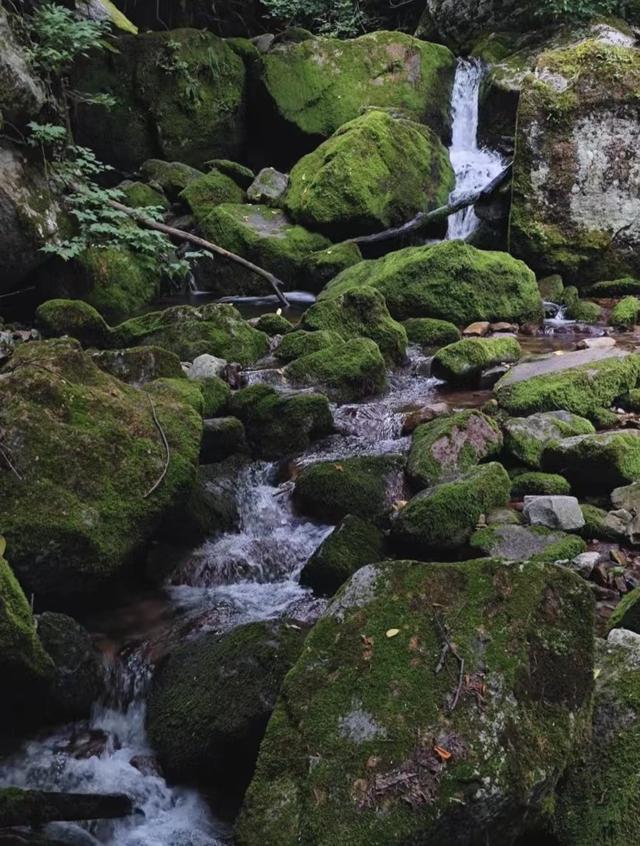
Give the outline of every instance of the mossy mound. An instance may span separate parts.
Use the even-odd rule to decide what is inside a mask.
[[[608,624],[609,630],[617,628],[625,629],[640,634],[640,588],[636,587],[623,597],[623,598],[617,606],[609,619]]]
[[[195,780],[215,785],[227,791],[244,789],[250,780],[260,744],[284,677],[296,660],[302,648],[306,632],[299,627],[280,622],[260,622],[238,627],[221,639],[216,633],[209,633],[176,649],[156,670],[148,702],[147,728],[164,770],[173,778],[191,782]]]
[[[605,280],[597,282],[588,288],[588,292],[591,296],[604,298],[620,296],[635,295],[640,295],[640,279],[629,277],[612,280]]]
[[[225,203],[243,203],[245,199],[245,193],[232,178],[215,169],[213,169],[204,175],[190,182],[180,193],[180,198],[189,208],[193,214],[196,222],[200,225],[216,206]]]
[[[589,418],[599,409],[610,407],[614,401],[636,386],[640,373],[640,356],[632,354],[609,357],[554,372],[545,373],[512,383],[513,371],[496,384],[495,393],[499,406],[512,415],[529,415],[536,412],[562,410]]]
[[[395,540],[404,548],[413,550],[414,554],[430,554],[436,550],[440,552],[459,548],[467,542],[482,516],[499,507],[506,505],[510,496],[511,482],[504,468],[499,463],[490,463],[472,468],[463,476],[453,481],[443,483],[426,489],[411,499],[395,516],[392,527]]]
[[[333,419],[327,398],[319,394],[303,393],[280,393],[273,388],[263,384],[254,384],[232,395],[230,411],[243,422],[249,442],[256,456],[272,460],[303,451],[315,440],[328,434],[333,430]]]
[[[623,486],[640,479],[640,432],[635,430],[576,436],[549,444],[544,451],[541,465],[545,470],[562,473],[576,489],[597,492],[609,492],[619,486]]]
[[[367,566],[355,574],[310,633],[301,656],[288,675],[261,747],[257,768],[236,827],[238,846],[291,846],[302,843],[386,846],[391,843],[463,844],[488,838],[509,844],[545,809],[576,744],[588,734],[593,676],[593,601],[584,582],[563,568],[533,563],[521,568],[487,559],[452,565],[397,562]],[[313,750],[314,766],[308,766],[309,750]],[[457,687],[463,661],[462,686]],[[455,643],[454,655],[445,647]]]
[[[152,186],[140,181],[125,180],[116,187],[123,193],[123,202],[130,207],[135,208],[146,208],[151,207],[160,208],[166,211],[169,209],[169,202],[160,187],[152,187]]]
[[[521,348],[516,338],[466,338],[438,350],[433,358],[432,371],[434,376],[455,385],[472,385],[478,383],[483,371],[500,364],[511,363],[518,361],[521,355]]]
[[[621,329],[631,329],[637,324],[640,313],[640,299],[635,296],[627,296],[618,302],[613,309],[610,315],[609,321],[612,326]]]
[[[413,484],[420,488],[428,487],[443,481],[448,481],[472,468],[485,458],[494,457],[501,451],[503,439],[499,427],[491,418],[476,410],[470,410],[449,415],[418,426],[414,432],[407,465],[407,472]]]
[[[109,345],[111,338],[111,329],[94,307],[80,300],[54,299],[46,302],[39,306],[36,312],[36,324],[45,338],[52,338],[67,335],[78,340],[85,346],[102,348]]]
[[[363,260],[360,250],[356,244],[346,242],[340,244],[336,244],[306,256],[305,262],[307,273],[313,287],[313,292],[318,293],[333,279],[343,271],[357,264]],[[305,287],[310,288],[309,281]]]
[[[200,453],[200,463],[206,465],[222,461],[237,454],[249,453],[244,424],[237,418],[232,417],[220,417],[205,420],[203,426],[203,435]]]
[[[473,534],[470,540],[471,547],[485,555],[509,561],[525,561],[546,562],[569,561],[586,550],[586,543],[582,538],[559,531],[555,531],[539,526],[503,525],[497,524],[480,529]]]
[[[256,174],[248,167],[237,162],[225,159],[215,159],[207,163],[211,166],[226,176],[230,178],[241,188],[246,191],[256,178]]]
[[[399,455],[385,455],[348,458],[340,461],[321,462],[305,467],[297,478],[293,496],[294,505],[303,513],[329,523],[337,523],[348,515],[352,515],[381,524],[387,521],[395,502],[402,499],[405,493],[404,478],[404,458]]]
[[[140,169],[142,174],[151,185],[160,188],[171,201],[177,201],[181,192],[189,185],[195,181],[200,180],[204,175],[201,171],[181,162],[170,162],[159,159],[149,159],[143,163]]]
[[[177,504],[188,495],[195,478],[201,433],[201,419],[174,391],[155,395],[152,406],[148,395],[101,371],[75,341],[56,340],[22,345],[15,352],[2,375],[3,397],[0,413],[3,443],[21,477],[18,481],[8,468],[1,471],[7,479],[0,487],[0,530],[10,544],[15,570],[25,588],[45,601],[48,596],[67,602],[76,596],[97,592],[128,565]],[[168,465],[156,418],[170,446]],[[150,493],[160,478],[162,482]]]
[[[286,335],[282,340],[274,352],[275,357],[281,361],[287,363],[299,358],[319,351],[335,345],[340,345],[343,339],[337,332],[326,330],[310,331],[296,330]]]
[[[322,298],[338,296],[348,290],[366,285],[377,288],[384,295],[391,315],[398,320],[420,317],[430,317],[448,321],[460,327],[478,321],[536,322],[542,321],[542,304],[534,275],[525,264],[504,253],[479,250],[461,242],[452,241],[433,246],[404,248],[380,259],[362,262],[340,274],[322,293]]]
[[[525,496],[530,495],[569,495],[571,492],[571,485],[564,477],[558,474],[538,472],[526,472],[518,475],[513,479],[511,494],[513,499],[521,499]]]
[[[446,149],[435,133],[420,124],[394,117],[387,112],[372,110],[344,125],[329,139],[298,162],[291,172],[289,189],[285,198],[285,206],[294,221],[339,240],[388,228],[406,222],[422,210],[444,206],[456,180]]]
[[[159,347],[146,346],[115,350],[103,350],[92,353],[93,359],[100,369],[131,385],[138,387],[160,378],[170,378],[175,379],[186,378],[181,366],[180,359],[173,353]]]
[[[311,149],[361,113],[364,108],[373,106],[396,109],[432,127],[444,137],[450,121],[449,108],[455,63],[452,53],[442,46],[427,43],[398,32],[377,32],[352,40],[314,38],[301,41],[280,43],[262,57],[260,77],[268,114],[287,129],[290,139],[304,149]]]
[[[596,650],[596,671],[591,740],[580,748],[560,784],[555,805],[554,833],[560,846],[627,846],[640,839],[640,818],[638,814],[638,797],[640,793],[640,769],[637,752],[640,741],[640,653],[636,636],[630,634],[615,638],[611,637],[605,642],[598,640]]]
[[[323,542],[306,564],[301,573],[300,580],[302,584],[311,588],[318,595],[331,596],[359,569],[365,565],[380,561],[384,558],[384,540],[382,532],[372,523],[348,514]]]
[[[264,332],[271,337],[287,334],[293,329],[292,323],[285,317],[276,313],[269,313],[261,315],[254,327],[260,331]]]
[[[325,330],[336,334],[345,340],[361,337],[371,338],[377,345],[387,361],[401,363],[405,359],[408,340],[404,328],[390,316],[383,296],[374,288],[364,288],[349,292],[337,298],[318,302],[306,311],[299,324],[300,329],[311,331]]]
[[[581,299],[578,289],[573,286],[567,286],[563,291],[559,299],[560,303],[565,305],[567,317],[578,322],[590,324],[596,323],[602,318],[602,309],[595,303]]]
[[[519,418],[510,418],[503,423],[505,449],[513,458],[534,469],[540,469],[544,448],[552,442],[568,437],[596,433],[593,424],[587,419],[566,411],[550,411]]]
[[[410,342],[420,345],[424,349],[437,348],[460,341],[461,337],[459,329],[453,324],[447,321],[429,318],[414,318],[403,321],[403,324]]]
[[[74,85],[85,94],[111,94],[117,102],[111,109],[81,101],[74,113],[77,142],[92,148],[100,159],[124,171],[133,171],[146,160],[154,157],[201,167],[207,160],[217,157],[235,158],[243,149],[245,138],[245,68],[242,59],[221,39],[210,32],[184,29],[167,32],[151,32],[118,38],[118,50],[104,52],[77,66]]]
[[[387,381],[385,361],[376,343],[369,338],[357,338],[330,346],[298,358],[287,365],[284,372],[294,385],[319,387],[337,402],[347,403],[381,393],[385,389]]]
[[[204,237],[226,249],[249,260],[274,274],[286,284],[286,289],[319,290],[307,272],[306,258],[331,246],[329,240],[320,234],[310,232],[301,226],[293,224],[281,210],[254,204],[227,204],[216,207],[200,222]],[[198,283],[219,296],[249,294],[253,295],[272,294],[273,290],[268,281],[235,263],[216,260],[207,264],[202,261],[198,274]]]
[[[585,525],[580,531],[580,535],[588,540],[603,540],[615,542],[624,542],[625,538],[624,526],[610,513],[603,509],[587,503],[581,505],[581,510],[585,521]]]

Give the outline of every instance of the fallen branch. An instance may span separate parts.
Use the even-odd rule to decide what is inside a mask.
[[[9,456],[9,452],[8,447],[6,447],[0,442],[0,457],[14,474],[20,482],[23,478],[14,465],[11,460]]]
[[[144,499],[148,498],[156,491],[163,481],[167,474],[170,462],[170,447],[164,431],[161,426],[157,416],[156,409],[152,399],[150,395],[147,395],[151,408],[154,423],[160,434],[165,451],[165,463],[161,475],[150,489],[143,497]]]
[[[160,232],[174,239],[191,243],[203,249],[235,262],[267,280],[273,288],[278,299],[283,306],[288,308],[290,304],[281,289],[282,282],[275,275],[244,258],[200,237],[152,219],[134,209],[114,200],[109,200],[108,204],[113,208],[127,215],[144,227]]]
[[[420,212],[408,222],[397,227],[391,228],[378,233],[348,239],[345,243],[351,243],[359,245],[371,244],[393,239],[421,229],[430,224],[445,220],[452,215],[471,206],[476,205],[480,200],[494,192],[507,178],[511,172],[511,164],[509,164],[498,176],[482,189],[464,197],[455,202],[428,212]]]

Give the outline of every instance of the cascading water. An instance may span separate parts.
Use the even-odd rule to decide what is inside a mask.
[[[481,84],[487,68],[479,59],[460,59],[456,71],[452,97],[452,141],[450,149],[450,157],[456,178],[455,188],[450,197],[450,202],[454,202],[478,191],[490,184],[504,170],[505,162],[499,153],[478,145],[479,107]],[[452,240],[466,240],[477,228],[479,220],[472,206],[462,210],[449,218],[447,239]]]

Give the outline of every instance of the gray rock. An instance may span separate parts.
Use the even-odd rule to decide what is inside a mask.
[[[636,482],[629,485],[617,488],[611,493],[611,500],[613,507],[612,513],[622,525],[625,536],[634,544],[640,544],[640,483]]]
[[[289,185],[289,175],[282,173],[271,167],[268,167],[261,170],[252,184],[247,191],[248,200],[252,203],[264,204],[272,206],[277,206],[286,192]]]
[[[202,354],[195,359],[191,365],[186,367],[185,371],[189,379],[201,381],[215,377],[222,377],[227,366],[227,362],[225,359],[208,354]]]
[[[585,521],[577,498],[569,496],[525,496],[523,513],[525,520],[532,525],[545,526],[552,529],[575,530],[585,526]]]
[[[5,122],[21,125],[30,119],[36,118],[45,103],[45,93],[43,85],[34,75],[27,61],[26,53],[17,42],[9,24],[9,18],[5,10],[0,5],[0,111]]]
[[[249,453],[249,448],[247,442],[243,423],[235,417],[207,419],[203,424],[203,430],[200,454],[200,462],[205,465],[221,461],[237,453]]]
[[[584,578],[588,580],[595,566],[597,566],[602,557],[599,552],[583,552],[571,560],[571,568]]]
[[[568,538],[565,533],[557,531],[549,531],[543,528],[510,524],[491,525],[491,532],[481,531],[472,537],[471,544],[486,555],[508,561],[527,561],[539,556],[548,560],[545,555],[548,549]],[[549,558],[556,558],[550,552]]]
[[[510,385],[539,376],[557,373],[612,358],[627,358],[629,352],[616,348],[595,348],[566,353],[562,355],[551,354],[546,356],[524,361],[514,366],[500,381],[498,388]]]
[[[508,452],[521,462],[535,469],[540,469],[544,449],[551,441],[558,441],[575,435],[595,433],[595,427],[586,419],[566,411],[551,411],[531,415],[527,417],[509,418],[504,425],[505,439],[505,446]]]
[[[621,628],[614,628],[608,633],[607,640],[608,643],[624,647],[630,650],[633,656],[632,664],[636,667],[640,666],[640,634]]]
[[[601,349],[610,348],[616,346],[616,341],[613,337],[605,336],[600,337],[583,339],[576,344],[577,350],[596,349]]]

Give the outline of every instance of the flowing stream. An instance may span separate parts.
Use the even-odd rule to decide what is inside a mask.
[[[481,85],[486,69],[484,63],[478,59],[460,59],[457,66],[452,97],[452,141],[450,149],[450,157],[456,178],[455,188],[450,196],[450,201],[454,202],[487,186],[502,172],[506,164],[501,155],[478,144],[479,109]],[[479,224],[479,220],[472,206],[462,210],[449,218],[447,236],[449,240],[466,240],[471,236]]]

